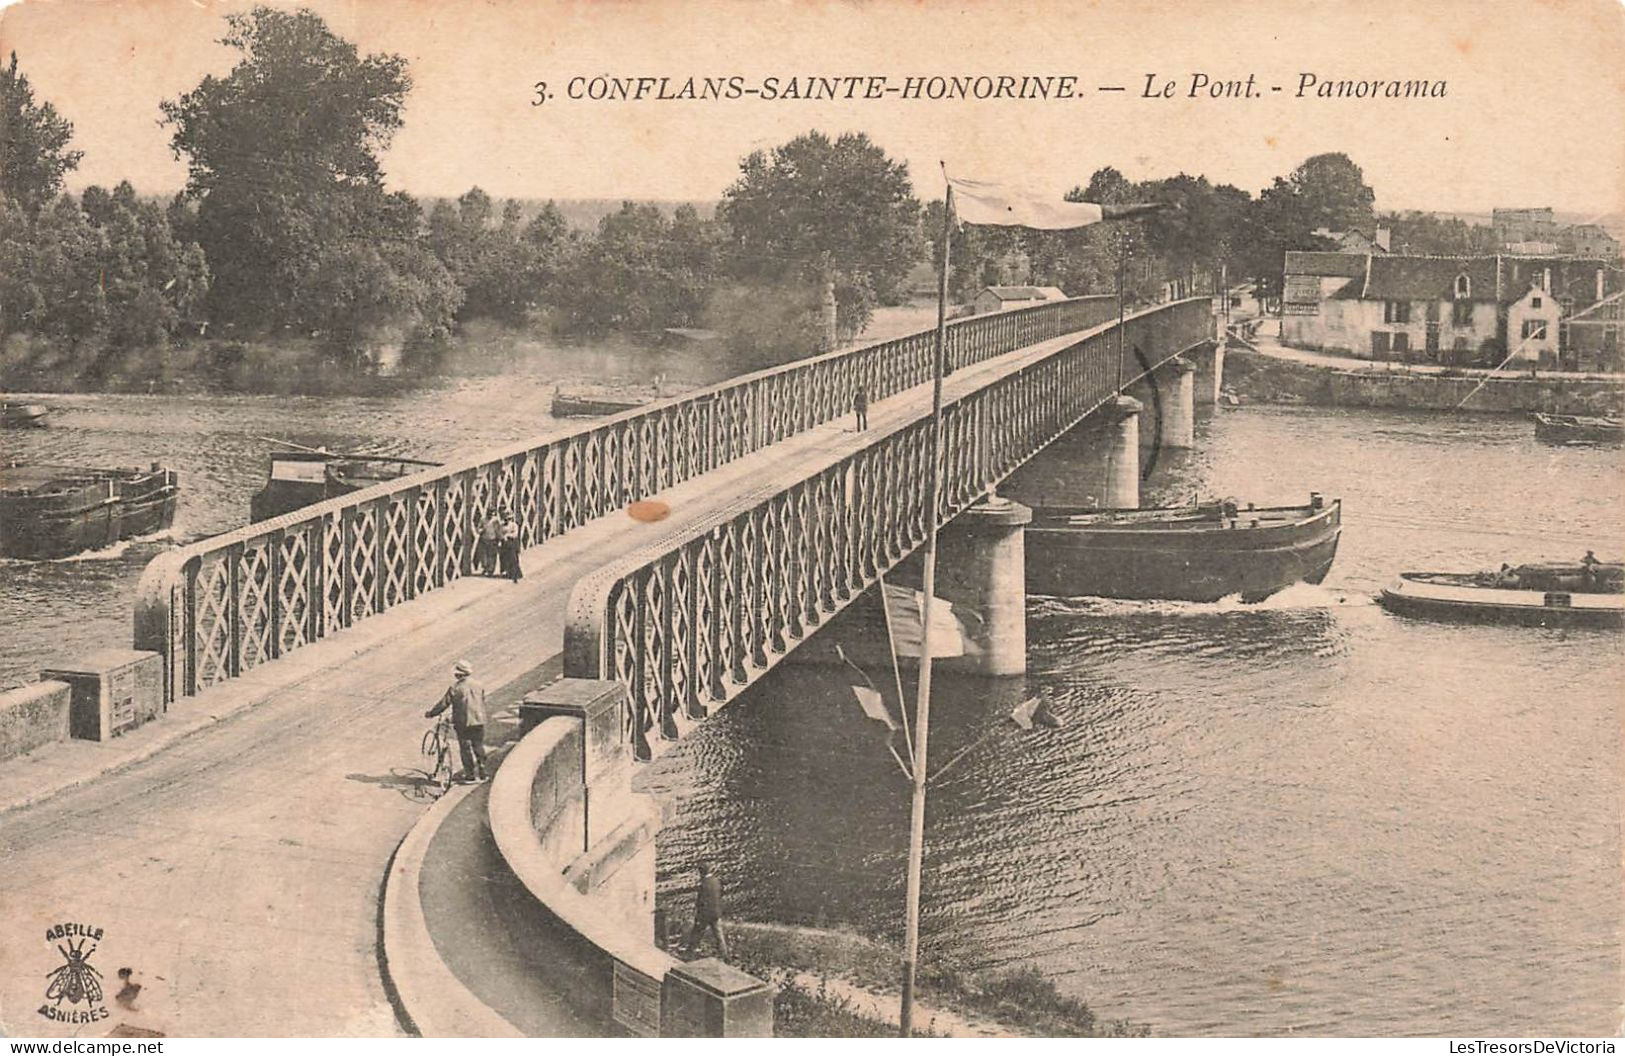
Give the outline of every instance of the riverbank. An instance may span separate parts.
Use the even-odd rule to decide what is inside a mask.
[[[1346,370],[1282,359],[1232,344],[1226,352],[1224,389],[1240,402],[1323,405],[1349,407],[1513,413],[1540,412],[1589,415],[1618,415],[1625,406],[1625,379],[1496,376],[1486,377],[1390,370]]]
[[[1225,389],[1242,402],[1300,404],[1417,410],[1460,410],[1497,413],[1525,413],[1536,412],[1591,415],[1618,415],[1625,407],[1625,376],[1542,371],[1538,373],[1443,367],[1433,364],[1396,364],[1289,348],[1278,343],[1271,319],[1254,338],[1229,345],[1225,365]]]
[[[780,987],[774,1015],[779,1036],[894,1036],[898,1026],[900,958],[896,950],[850,931],[750,922],[729,922],[730,961]],[[1149,1035],[1149,1027],[1120,1020],[1102,1022],[1082,1000],[1065,996],[1032,968],[991,975],[962,973],[950,965],[928,962],[921,967],[916,1000],[915,1033],[949,1037],[1133,1037]]]

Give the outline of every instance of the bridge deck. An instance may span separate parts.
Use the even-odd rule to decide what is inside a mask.
[[[379,884],[393,849],[424,807],[411,794],[425,709],[441,691],[457,658],[467,658],[503,708],[557,667],[567,597],[580,574],[690,527],[725,506],[761,501],[786,479],[812,472],[929,412],[929,384],[872,405],[869,433],[854,432],[851,417],[810,430],[658,495],[673,511],[665,521],[644,525],[621,515],[602,518],[525,553],[526,580],[464,579],[174,705],[167,718],[106,745],[74,741],[12,763],[0,776],[0,805],[34,802],[5,813],[0,830],[0,1032],[38,1034],[44,975],[61,961],[42,937],[51,923],[71,920],[105,929],[96,962],[116,991],[118,967],[134,967],[148,983],[133,1017],[109,1002],[114,1017],[181,1035],[380,1035],[398,1030],[379,976],[375,947]],[[967,391],[1078,339],[1068,335],[964,369],[948,379],[948,393]]]

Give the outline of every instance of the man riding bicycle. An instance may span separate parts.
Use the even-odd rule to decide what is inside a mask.
[[[472,668],[468,661],[460,660],[454,667],[455,680],[435,706],[425,713],[426,718],[434,718],[449,707],[454,730],[458,739],[463,771],[458,780],[468,784],[487,778],[484,742],[484,729],[487,718],[484,687],[471,679]]]

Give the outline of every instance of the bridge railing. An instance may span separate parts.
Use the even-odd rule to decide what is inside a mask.
[[[863,449],[837,457],[803,480],[774,482],[676,537],[662,539],[579,580],[568,603],[563,669],[567,677],[620,679],[630,690],[626,733],[638,758],[651,757],[650,735],[676,739],[683,724],[743,691],[820,625],[923,543],[926,530],[923,501],[929,418],[887,430],[877,428]],[[978,389],[945,398],[937,523],[956,516],[1012,471],[1116,394],[1119,378],[1128,383],[1212,336],[1209,299],[1198,297],[1129,316],[1121,343],[1115,325],[1106,326]]]
[[[550,436],[469,457],[320,503],[159,555],[147,566],[137,591],[135,645],[164,655],[166,701],[192,695],[469,574],[480,525],[493,509],[514,511],[525,547],[548,540],[638,500],[848,412],[858,384],[876,401],[930,379],[933,332],[925,332],[767,369]],[[1090,297],[954,322],[949,329],[949,363],[959,367],[1101,323],[1115,314],[1115,298]]]

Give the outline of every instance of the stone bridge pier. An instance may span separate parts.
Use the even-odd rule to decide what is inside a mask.
[[[1032,521],[1032,508],[992,493],[945,526],[939,534],[936,595],[954,604],[967,638],[965,656],[943,660],[944,669],[986,676],[1016,676],[1026,672],[1025,577],[1025,526]]]

